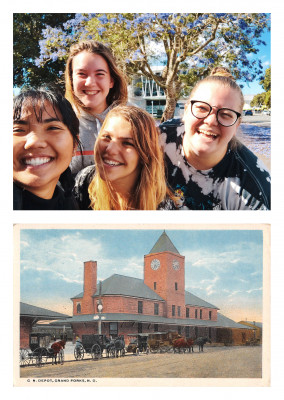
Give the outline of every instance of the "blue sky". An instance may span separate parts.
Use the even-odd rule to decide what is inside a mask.
[[[260,59],[262,62],[264,72],[271,64],[271,31],[267,31],[262,35],[261,39],[266,43],[266,46],[264,45],[259,46],[259,52],[255,55],[252,54],[251,57],[256,59]],[[236,83],[241,84],[245,85],[242,89],[244,95],[262,93],[264,90],[260,84],[259,85],[259,81],[255,81],[251,83],[248,83],[239,81]]]
[[[83,261],[93,260],[98,262],[98,280],[103,280],[115,273],[143,279],[143,269],[144,255],[149,253],[151,249],[162,233],[162,229],[153,230],[149,229],[119,230],[67,229],[22,229],[20,239],[20,265],[21,301],[72,315],[72,307],[71,297],[81,292],[83,288]],[[185,256],[185,281],[186,289],[201,298],[217,306],[223,314],[235,320],[244,319],[262,321],[262,258],[263,234],[261,230],[165,230],[180,253]]]

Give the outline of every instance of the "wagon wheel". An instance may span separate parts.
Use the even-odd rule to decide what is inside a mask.
[[[167,351],[169,353],[170,353],[174,352],[174,348],[172,346],[168,346]]]
[[[20,365],[22,366],[29,365],[30,361],[29,353],[27,349],[20,349]]]
[[[58,364],[59,362],[62,366],[64,363],[64,351],[65,350],[61,349],[58,354]]]
[[[101,349],[99,345],[98,344],[94,344],[91,349],[91,355],[93,360],[99,360],[97,359],[101,358]]]
[[[165,346],[161,346],[159,349],[160,354],[161,353],[165,353],[166,351],[166,347]]]
[[[84,347],[81,345],[77,346],[75,346],[74,351],[74,356],[76,361],[81,360],[84,358]]]
[[[40,367],[44,365],[47,361],[48,356],[48,352],[46,348],[38,347],[40,348],[35,349],[33,353],[32,352],[32,356],[36,364],[36,366]]]

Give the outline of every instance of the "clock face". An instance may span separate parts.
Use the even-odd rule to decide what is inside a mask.
[[[153,270],[157,270],[160,266],[160,261],[157,259],[153,259],[151,262],[151,267]]]
[[[174,270],[179,270],[180,266],[178,261],[177,260],[173,260],[172,265]]]

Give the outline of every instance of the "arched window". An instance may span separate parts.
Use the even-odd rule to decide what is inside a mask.
[[[81,303],[77,303],[77,314],[80,314],[81,312]]]

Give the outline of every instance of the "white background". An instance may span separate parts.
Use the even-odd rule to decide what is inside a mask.
[[[233,399],[257,397],[261,399],[279,399],[283,393],[284,336],[283,325],[283,247],[283,203],[284,117],[284,82],[283,78],[284,54],[283,14],[284,8],[280,1],[265,1],[261,0],[253,2],[242,0],[233,3],[217,1],[194,2],[190,0],[175,2],[157,0],[153,1],[145,0],[141,2],[111,1],[100,2],[95,0],[82,2],[53,0],[45,1],[28,1],[10,0],[1,5],[1,35],[1,87],[2,133],[1,149],[2,161],[1,226],[1,321],[1,387],[4,396],[19,396],[23,398],[36,398],[45,399],[54,395],[72,399],[82,394],[86,396],[101,396],[105,398],[119,398],[124,395],[135,398],[150,397],[177,398],[184,396],[204,399],[215,395]],[[183,211],[171,212],[79,212],[12,212],[12,205],[12,128],[12,50],[13,46],[12,17],[13,12],[99,12],[107,12],[258,12],[272,13],[272,182],[272,211],[266,212],[231,211],[227,212],[210,211],[206,212]],[[272,286],[271,290],[272,350],[272,360],[271,387],[267,388],[135,388],[29,388],[13,388],[12,359],[13,333],[13,228],[14,223],[80,223],[105,224],[138,223],[197,224],[224,223],[228,224],[253,223],[271,223],[272,239],[272,255],[271,270]]]

